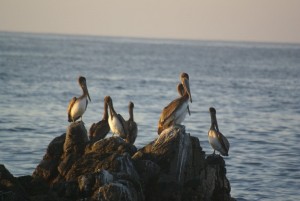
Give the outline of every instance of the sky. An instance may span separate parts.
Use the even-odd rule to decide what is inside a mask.
[[[182,39],[237,41],[274,42],[300,43],[300,0],[0,0],[0,31],[71,34],[88,35],[113,36],[155,38]]]

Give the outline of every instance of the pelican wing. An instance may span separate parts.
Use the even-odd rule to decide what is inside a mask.
[[[134,144],[135,141],[137,136],[138,130],[136,122],[130,120],[126,122],[127,124],[128,129],[128,133],[126,139],[127,142],[133,144]]]
[[[183,100],[181,96],[180,98],[178,98],[174,100],[165,107],[162,112],[160,116],[160,118],[159,122],[163,124],[168,123],[174,119],[173,115],[178,108],[179,105],[182,104]]]
[[[175,118],[175,114],[177,110],[182,103],[184,103],[185,99],[183,96],[172,101],[169,105],[164,108],[160,116],[160,118],[158,124],[158,134],[160,134],[163,130],[171,125],[176,120]]]
[[[77,99],[78,98],[74,97],[70,100],[67,111],[68,115],[68,121],[70,122],[74,121],[73,120],[71,116],[71,110],[73,106]]]
[[[229,142],[225,136],[220,132],[217,132],[218,136],[217,134],[219,141],[226,152],[224,155],[228,155],[229,148],[230,146]]]
[[[125,136],[121,135],[119,136],[124,139],[127,137],[127,128],[126,130],[127,126],[126,128],[126,123],[123,117],[119,114],[117,114],[117,117],[122,125],[122,126],[124,133]]]
[[[108,133],[110,130],[110,128],[107,120],[102,120],[96,123],[93,123],[89,131],[89,134],[90,138],[97,139],[97,140],[105,138]]]
[[[95,123],[93,123],[90,128],[89,131],[89,135],[92,136],[93,136],[93,134],[95,131],[97,127],[98,122],[97,124]]]

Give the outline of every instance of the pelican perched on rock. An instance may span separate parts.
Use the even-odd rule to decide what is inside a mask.
[[[215,150],[219,151],[221,155],[226,156],[228,156],[228,153],[230,145],[227,139],[219,130],[216,116],[216,112],[215,108],[211,107],[209,110],[211,117],[211,126],[209,131],[208,132],[208,136],[209,142],[212,147],[214,150],[213,155],[215,154]]]
[[[104,108],[102,120],[96,123],[93,123],[89,131],[89,136],[90,140],[95,141],[105,138],[108,133],[110,130],[109,124],[108,121],[108,97],[107,95],[104,99]]]
[[[107,101],[110,111],[110,115],[108,119],[109,125],[111,130],[113,134],[118,134],[121,138],[126,139],[127,135],[128,132],[126,123],[123,117],[119,114],[118,115],[114,109],[112,100],[110,96],[107,96]]]
[[[181,124],[185,118],[185,117],[189,110],[188,107],[188,101],[192,102],[192,99],[190,91],[189,82],[189,75],[186,73],[181,73],[180,78],[182,86],[183,84],[184,90],[184,94],[180,97],[174,100],[165,107],[162,112],[158,123],[158,134],[159,134],[165,129],[173,125],[177,124]]]
[[[134,121],[134,117],[133,112],[134,104],[133,102],[129,102],[128,108],[129,110],[129,119],[126,121],[128,130],[128,134],[125,141],[131,144],[134,144],[135,141],[137,136],[138,130],[136,122]]]
[[[82,120],[82,116],[86,110],[88,103],[87,97],[90,101],[91,101],[87,87],[86,82],[86,78],[81,76],[78,78],[78,82],[83,91],[83,94],[79,97],[73,97],[69,103],[67,113],[68,111],[68,121],[70,122],[74,122],[78,119],[81,118],[81,122]]]

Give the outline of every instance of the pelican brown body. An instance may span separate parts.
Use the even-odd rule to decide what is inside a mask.
[[[104,99],[104,108],[102,120],[96,123],[93,123],[89,131],[89,136],[90,140],[95,141],[102,139],[104,139],[108,133],[109,133],[110,129],[108,121],[108,99],[106,96]]]
[[[181,73],[180,77],[181,83],[183,86],[184,90],[184,94],[180,97],[174,100],[165,107],[162,112],[158,123],[158,134],[160,134],[164,129],[168,128],[173,125],[177,124],[181,124],[185,118],[187,112],[188,113],[189,112],[188,105],[188,101],[192,102],[192,99],[190,91],[189,82],[189,77],[187,73]],[[181,94],[180,90],[178,94]]]
[[[111,130],[113,134],[118,134],[121,138],[126,139],[128,131],[126,123],[123,117],[119,114],[118,115],[114,109],[112,100],[110,96],[108,96],[106,97],[110,112],[110,115],[108,119],[109,125]]]
[[[70,122],[74,122],[80,118],[81,118],[82,121],[82,116],[86,110],[88,103],[88,99],[91,101],[87,87],[86,82],[86,78],[81,76],[78,78],[78,82],[81,88],[82,88],[83,94],[79,97],[73,97],[69,103],[67,111],[68,115],[68,121]]]
[[[128,130],[128,133],[126,138],[125,141],[131,144],[134,144],[135,141],[137,136],[138,130],[138,128],[136,122],[134,121],[134,117],[133,112],[134,104],[133,102],[129,102],[128,108],[129,110],[129,118],[126,122]]]
[[[216,109],[211,107],[209,110],[211,117],[211,126],[209,131],[208,132],[208,136],[209,142],[212,147],[214,150],[213,154],[215,154],[215,150],[216,150],[221,153],[220,154],[224,156],[228,156],[229,149],[230,145],[227,139],[219,130],[216,115]]]

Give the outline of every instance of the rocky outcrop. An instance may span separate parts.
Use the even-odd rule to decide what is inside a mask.
[[[112,137],[93,142],[88,141],[86,130],[82,122],[76,122],[69,125],[66,133],[54,139],[49,145],[46,154],[31,176],[21,177],[17,179],[12,176],[10,178],[17,182],[18,188],[5,190],[5,192],[17,192],[22,197],[33,200],[78,200],[82,199],[89,200],[114,201],[124,200],[137,201],[171,200],[188,201],[231,200],[230,193],[230,185],[226,175],[225,162],[221,156],[212,156],[206,157],[198,139],[185,132],[185,126],[174,126],[163,131],[158,138],[139,150],[133,145],[126,143],[121,137]],[[1,186],[4,178],[0,177],[0,181]]]
[[[205,152],[203,152],[198,139],[187,134],[184,126],[174,126],[163,131],[158,139],[149,144],[137,152],[133,157],[134,160],[150,160],[157,164],[160,168],[160,172],[159,177],[154,180],[145,188],[147,200],[177,200],[179,201],[184,200],[188,201],[195,200],[230,200],[230,186],[226,176],[225,162],[221,156],[211,156],[205,159]]]
[[[6,169],[4,165],[0,164],[0,200],[9,200],[13,201],[22,200],[29,200],[29,196],[17,178],[16,178]]]

